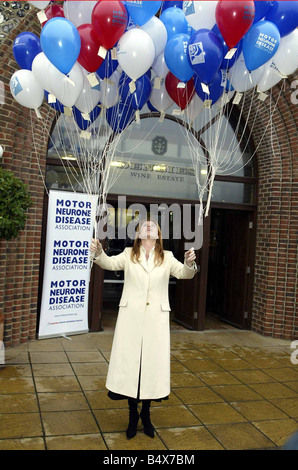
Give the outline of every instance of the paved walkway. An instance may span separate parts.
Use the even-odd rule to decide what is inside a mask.
[[[70,339],[58,338],[30,342],[22,346],[6,350],[6,365],[0,368],[0,450],[9,449],[85,449],[131,450],[146,449],[150,450],[251,449],[272,449],[281,448],[291,435],[298,430],[298,366],[291,363],[291,343],[287,341],[263,337],[250,331],[228,330],[193,332],[182,330],[173,330],[171,334],[171,377],[172,391],[168,402],[154,403],[151,409],[152,421],[156,429],[155,439],[151,439],[143,433],[141,424],[136,437],[128,441],[125,434],[128,417],[127,402],[113,402],[107,396],[105,381],[113,335],[111,331],[74,336]]]

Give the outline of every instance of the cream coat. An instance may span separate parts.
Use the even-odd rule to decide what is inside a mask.
[[[124,270],[124,284],[115,330],[106,384],[107,389],[120,394],[135,398],[137,397],[140,366],[141,360],[140,400],[166,397],[170,392],[170,337],[169,316],[170,308],[168,294],[169,277],[173,276],[179,279],[189,279],[193,278],[197,270],[179,262],[170,251],[165,251],[165,259],[161,266],[154,266],[154,256],[150,257],[148,263],[143,252],[138,263],[131,262],[131,248],[126,248],[121,254],[109,257],[103,251],[94,261],[104,269],[115,271]]]

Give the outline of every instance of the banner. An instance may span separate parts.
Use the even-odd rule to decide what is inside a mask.
[[[94,218],[97,197],[79,193],[73,193],[51,190],[49,196],[45,261],[39,329],[39,339],[70,334],[88,333],[88,301],[90,270],[90,244],[93,232]]]

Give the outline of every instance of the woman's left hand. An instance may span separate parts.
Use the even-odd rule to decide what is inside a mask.
[[[185,255],[186,262],[189,267],[191,267],[196,258],[196,256],[195,252],[193,248],[192,248],[186,252]]]

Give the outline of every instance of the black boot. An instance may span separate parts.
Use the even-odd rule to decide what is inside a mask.
[[[142,403],[142,409],[140,415],[144,429],[144,433],[152,438],[154,438],[154,428],[151,422],[150,417],[150,407],[151,401],[149,400],[143,400]]]
[[[137,431],[137,426],[139,418],[139,415],[137,409],[137,404],[136,402],[129,399],[128,398],[129,410],[129,423],[128,427],[126,431],[127,438],[130,439],[134,437],[136,435]]]

